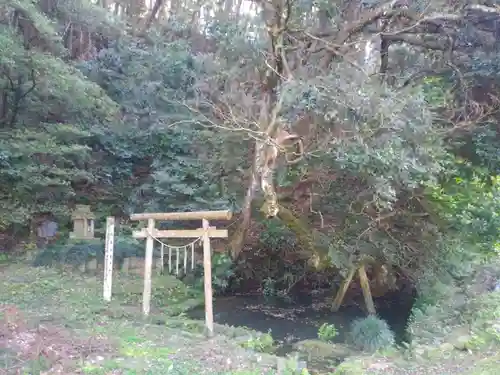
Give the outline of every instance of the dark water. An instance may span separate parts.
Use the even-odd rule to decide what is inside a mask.
[[[291,348],[291,344],[298,341],[317,338],[318,329],[323,323],[334,324],[339,333],[335,341],[344,342],[354,319],[367,316],[362,309],[355,306],[341,308],[338,312],[334,313],[329,310],[329,306],[322,302],[309,300],[305,302],[286,303],[281,301],[273,301],[260,296],[234,296],[217,298],[214,302],[214,319],[216,323],[234,326],[242,326],[265,333],[271,331],[272,336],[286,351]],[[380,318],[386,320],[400,342],[404,336],[410,305],[396,300],[377,305],[377,312]],[[204,309],[194,309],[188,313],[192,319],[204,319]]]

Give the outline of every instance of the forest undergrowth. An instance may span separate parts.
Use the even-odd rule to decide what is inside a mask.
[[[142,281],[138,276],[116,277],[112,302],[107,304],[102,301],[102,283],[99,278],[72,274],[53,269],[35,268],[22,264],[2,266],[0,277],[1,288],[0,359],[0,373],[9,374],[129,374],[251,374],[259,366],[259,356],[234,345],[234,337],[248,335],[247,330],[218,326],[216,337],[206,341],[201,323],[177,316],[200,297],[198,292],[190,290],[173,277],[154,278],[153,313],[145,320],[141,315]]]
[[[216,336],[209,340],[204,335],[203,322],[187,319],[182,312],[200,302],[200,292],[185,285],[173,277],[157,275],[154,279],[153,309],[150,317],[144,319],[141,314],[142,280],[140,276],[115,274],[113,299],[108,305],[102,301],[102,281],[99,277],[51,268],[33,267],[24,263],[3,265],[0,271],[0,312],[0,374],[92,374],[96,375],[127,374],[215,374],[226,375],[276,374],[277,358],[269,354],[252,351],[240,344],[249,340],[258,340],[259,334],[242,327],[231,327],[216,325]],[[349,358],[337,368],[335,374],[429,374],[450,375],[455,374],[494,375],[500,360],[498,324],[485,324],[500,317],[500,296],[496,292],[470,302],[469,307],[479,303],[483,308],[472,308],[462,315],[462,320],[474,322],[467,333],[436,346],[420,345],[412,348],[384,350],[374,355],[359,353]],[[286,365],[283,374],[300,374],[290,365]]]

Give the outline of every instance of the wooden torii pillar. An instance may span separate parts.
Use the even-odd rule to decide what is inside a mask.
[[[130,220],[135,221],[143,221],[147,220],[148,224],[146,228],[133,232],[133,238],[142,239],[146,238],[144,283],[143,298],[143,314],[147,316],[150,312],[151,290],[151,282],[153,258],[154,238],[196,238],[203,237],[204,290],[205,308],[205,318],[208,337],[213,336],[213,300],[211,266],[211,251],[210,238],[228,238],[228,230],[219,230],[214,227],[210,227],[208,220],[230,220],[232,216],[231,211],[201,211],[199,212],[146,213],[134,214],[130,215]],[[157,230],[155,227],[155,221],[161,220],[180,220],[185,221],[198,220],[202,220],[202,228],[193,230]]]

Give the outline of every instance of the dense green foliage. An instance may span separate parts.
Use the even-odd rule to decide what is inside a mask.
[[[129,40],[124,44],[116,43],[112,48],[102,50],[95,59],[82,64],[81,68],[89,78],[100,85],[113,100],[120,104],[124,128],[105,139],[104,149],[118,160],[114,163],[110,163],[108,169],[102,172],[112,176],[110,183],[122,183],[134,175],[133,169],[141,166],[144,170],[141,183],[133,190],[119,189],[123,195],[121,205],[127,200],[129,211],[164,211],[216,209],[228,203],[221,198],[221,192],[216,176],[211,175],[204,164],[204,159],[209,157],[207,148],[202,146],[208,139],[189,120],[189,110],[181,104],[193,95],[192,83],[195,72],[194,62],[187,45],[183,43],[166,43],[159,41],[153,48],[143,45],[140,41]],[[138,47],[130,48],[136,42]]]
[[[447,1],[250,1],[45,0],[0,0],[0,262],[7,260],[6,252],[34,248],[38,220],[48,214],[58,222],[60,235],[56,243],[37,253],[36,266],[61,265],[79,267],[91,259],[103,260],[103,218],[117,216],[115,262],[144,253],[141,241],[132,240],[128,217],[131,212],[233,209],[236,221],[212,225],[228,227],[231,256],[218,250],[211,263],[214,294],[223,294],[239,288],[257,290],[268,300],[292,301],[294,297],[317,298],[312,289],[327,289],[339,283],[353,266],[365,261],[373,292],[399,290],[417,295],[407,329],[415,344],[436,342],[465,323],[472,329],[472,341],[498,345],[499,294],[491,291],[500,279],[500,273],[482,268],[500,256],[500,85],[499,2]],[[353,322],[350,339],[359,350],[371,352],[393,346],[395,339],[387,323],[375,316]],[[88,204],[96,214],[97,240],[83,242],[67,240],[71,212],[76,204]],[[246,341],[247,348],[264,351],[275,347],[271,335],[263,335]],[[204,274],[200,265],[182,280],[202,291]],[[338,335],[334,325],[322,325],[317,338],[330,342]],[[279,139],[286,131],[290,139],[300,139],[304,149],[294,153]],[[279,211],[268,217],[261,215],[276,190]],[[157,289],[158,306],[164,305],[168,292]],[[168,226],[199,227],[199,223],[161,223]],[[193,371],[170,366],[171,373]],[[134,292],[131,301],[137,305],[140,292]],[[50,275],[39,266],[35,275]],[[31,280],[35,289],[44,280]],[[297,155],[294,164],[287,157]]]
[[[40,45],[31,45],[7,25],[2,25],[0,37],[2,78],[0,84],[3,94],[0,142],[0,176],[2,183],[2,201],[0,225],[4,230],[13,229],[12,224],[26,225],[38,214],[48,212],[65,219],[74,203],[88,203],[102,215],[117,214],[148,209],[156,210],[203,209],[220,207],[225,201],[217,203],[221,193],[216,176],[210,175],[201,158],[205,150],[197,150],[196,145],[207,141],[200,131],[186,124],[174,125],[187,119],[188,110],[180,103],[190,94],[194,69],[188,46],[182,43],[158,41],[156,45],[148,46],[131,37],[125,37],[82,62],[75,64],[67,59],[73,46],[62,40],[59,27],[69,18],[76,23],[85,22],[87,27],[100,33],[102,38],[109,40],[121,26],[118,20],[112,22],[99,7],[89,5],[86,1],[46,8],[27,2],[6,4],[22,12],[35,26],[34,35]]]
[[[341,30],[317,31],[346,23],[344,14],[307,1],[291,5],[289,14],[243,14],[232,5],[204,17],[188,2],[167,20],[140,2],[117,3],[113,12],[87,0],[53,1],[3,0],[0,27],[0,231],[20,242],[33,232],[38,215],[52,213],[65,231],[74,204],[89,204],[98,217],[98,227],[106,215],[125,217],[133,211],[184,211],[243,207],[245,194],[251,197],[243,257],[235,266],[222,257],[214,263],[220,292],[227,289],[229,279],[254,278],[265,294],[288,294],[297,284],[317,285],[343,275],[354,262],[367,255],[418,286],[422,305],[431,305],[422,294],[434,281],[448,285],[461,281],[473,267],[498,255],[500,223],[498,96],[498,45],[488,44],[495,30],[479,28],[490,23],[478,9],[446,7],[451,19],[432,21],[449,25],[445,38],[454,38],[457,47],[451,50],[425,38],[438,33],[425,20],[413,28],[384,10],[393,34],[391,49],[376,56],[380,63],[374,75],[368,62],[361,67],[363,44],[369,45],[368,35],[391,38],[374,23],[354,27],[344,39]],[[302,138],[306,150],[299,161],[291,166],[279,151],[271,175],[281,204],[300,220],[262,219],[256,209],[263,197],[249,189],[251,174],[257,172],[260,140],[274,145],[274,134],[266,134],[273,124]],[[312,281],[310,260],[317,249],[327,249],[329,256],[325,279]],[[437,0],[424,9],[417,3],[408,5],[422,19],[444,6]],[[264,26],[282,16],[284,35],[269,34]],[[316,47],[328,33],[335,34],[326,45],[343,45],[329,58],[329,48]],[[360,6],[361,13],[379,9],[372,3]],[[286,52],[270,50],[286,43]],[[277,63],[285,57],[288,64]]]

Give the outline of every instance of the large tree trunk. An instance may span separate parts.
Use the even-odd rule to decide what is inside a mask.
[[[262,3],[264,22],[268,25],[269,47],[268,68],[262,78],[262,95],[260,101],[259,126],[263,138],[256,140],[252,170],[252,177],[243,204],[242,210],[243,220],[233,237],[230,244],[232,258],[236,259],[241,252],[251,220],[251,207],[259,182],[265,197],[268,217],[275,217],[278,211],[278,203],[272,179],[278,153],[278,149],[274,141],[281,127],[278,117],[282,102],[278,95],[278,91],[283,75],[282,47],[283,33],[287,26],[285,23],[288,18],[284,13],[281,2],[279,0]]]
[[[239,256],[243,247],[251,222],[252,212],[252,205],[254,198],[256,192],[258,188],[258,179],[257,175],[254,170],[252,173],[251,181],[247,189],[242,208],[242,219],[234,233],[231,237],[229,245],[230,252],[232,260],[236,260]]]

